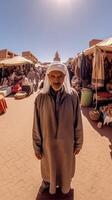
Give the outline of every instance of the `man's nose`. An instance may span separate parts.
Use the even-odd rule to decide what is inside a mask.
[[[57,77],[55,77],[54,81],[57,82],[59,82],[59,78]]]

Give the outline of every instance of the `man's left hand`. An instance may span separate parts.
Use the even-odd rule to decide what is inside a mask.
[[[75,156],[76,155],[80,152],[80,149],[75,149],[74,152]]]

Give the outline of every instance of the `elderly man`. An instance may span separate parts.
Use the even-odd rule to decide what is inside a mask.
[[[75,155],[78,154],[82,146],[83,140],[83,133],[81,115],[79,103],[79,99],[77,93],[70,86],[69,77],[67,69],[65,65],[57,62],[50,64],[47,70],[44,83],[43,89],[40,91],[35,100],[34,118],[33,127],[33,144],[35,152],[36,157],[41,160],[41,172],[43,181],[41,186],[39,192],[43,192],[47,188],[49,187],[49,193],[53,195],[56,191],[56,187],[59,187],[63,194],[67,194],[70,190],[71,181],[75,171]]]

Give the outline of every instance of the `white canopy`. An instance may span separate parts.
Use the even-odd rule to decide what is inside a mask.
[[[0,67],[7,66],[19,65],[24,64],[29,64],[27,63],[32,64],[33,64],[33,62],[21,56],[15,56],[15,57],[2,60],[1,62],[0,60]]]
[[[104,51],[112,52],[112,37],[107,39],[106,39],[89,48],[88,48],[83,51],[85,55],[88,55],[94,53],[95,49],[97,48],[98,50],[98,48]]]
[[[112,37],[110,38],[108,38],[100,42],[95,45],[94,45],[91,47],[86,49],[82,52],[78,54],[77,55],[72,61],[73,66],[74,65],[78,63],[78,57],[79,59],[82,55],[83,52],[86,57],[86,55],[90,55],[92,54],[94,55],[93,60],[94,66],[93,64],[92,77],[92,84],[94,85],[98,85],[96,86],[100,87],[104,85],[104,65],[102,59],[102,55],[104,59],[105,53],[104,55],[105,51],[107,53],[112,53]],[[99,84],[98,82],[99,80]],[[98,75],[95,75],[96,74]]]

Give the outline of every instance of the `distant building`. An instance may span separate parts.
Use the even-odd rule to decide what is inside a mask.
[[[59,55],[58,51],[56,51],[55,56],[53,60],[54,61],[60,61],[61,60]]]
[[[38,59],[29,51],[24,51],[23,53],[22,51],[22,56],[29,60],[30,60],[34,63],[38,63]]]
[[[10,51],[7,49],[1,49],[0,52],[0,60],[3,60],[9,58],[14,58],[12,57],[17,56],[17,54],[13,53],[15,52]]]
[[[93,47],[91,46],[95,45],[100,42],[104,40],[98,39],[91,39],[93,40],[89,41],[89,47]]]
[[[0,52],[0,60],[3,60],[9,58],[13,58],[15,56],[19,56],[17,54],[13,52],[8,50],[9,49],[1,49]],[[22,56],[29,60],[31,60],[34,64],[38,62],[39,62],[37,58],[29,51],[24,51],[23,53],[22,51]]]

